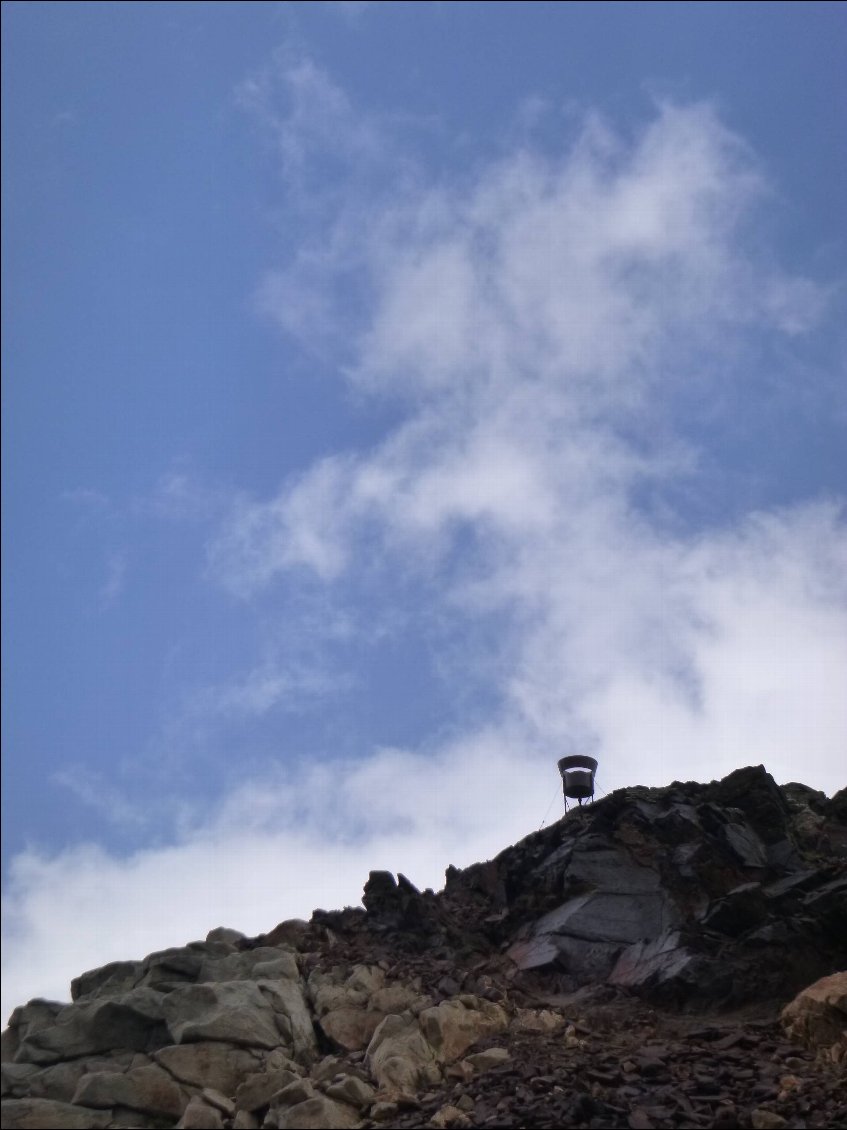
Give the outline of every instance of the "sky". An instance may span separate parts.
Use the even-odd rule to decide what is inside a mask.
[[[578,752],[598,758],[598,795],[629,785],[712,780],[748,763],[831,794],[847,785],[847,301],[847,6],[839,3],[3,3],[3,1017],[32,997],[68,1000],[70,979],[88,969],[202,938],[219,924],[258,934],[284,919],[358,903],[369,869],[401,871],[420,887],[441,888],[446,868],[486,859],[563,812],[556,759]]]

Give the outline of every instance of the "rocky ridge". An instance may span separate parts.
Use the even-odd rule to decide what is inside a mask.
[[[35,1000],[15,1010],[2,1037],[3,1127],[235,1127],[623,1127],[833,1127],[847,1124],[847,793],[829,799],[800,784],[778,787],[762,767],[748,767],[712,784],[675,783],[663,789],[629,788],[572,812],[485,863],[448,871],[443,892],[420,891],[404,876],[372,871],[359,908],[314,912],[310,921],[287,921],[257,939],[220,927],[198,942],[90,971],[73,980],[71,1004]]]

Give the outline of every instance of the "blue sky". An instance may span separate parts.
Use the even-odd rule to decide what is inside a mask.
[[[749,762],[832,793],[846,783],[847,592],[845,318],[847,10],[843,4],[125,3],[3,4],[4,1014],[33,995],[66,998],[69,979],[86,968],[197,938],[219,923],[254,933],[315,908],[356,904],[369,868],[386,867],[438,888],[445,868],[487,857],[560,813],[555,759],[580,750],[598,756],[600,788],[712,778]]]

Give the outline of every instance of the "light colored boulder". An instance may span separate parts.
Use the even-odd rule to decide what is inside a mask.
[[[224,1122],[220,1111],[214,1106],[206,1102],[199,1096],[195,1095],[191,1099],[177,1125],[177,1130],[223,1130]]]
[[[358,1109],[366,1108],[375,1100],[376,1091],[371,1085],[355,1075],[346,1074],[326,1087],[326,1093],[328,1097],[349,1104]]]
[[[302,1078],[297,1078],[285,1086],[272,1097],[273,1105],[280,1107],[298,1105],[318,1095],[311,1080]]]
[[[279,1130],[351,1130],[359,1124],[360,1118],[358,1111],[347,1105],[323,1096],[317,1096],[277,1113],[276,1119]]]
[[[419,1020],[421,1030],[440,1063],[450,1063],[460,1058],[469,1047],[482,1037],[503,1031],[507,1027],[508,1018],[505,1012],[499,1005],[476,997],[464,996],[460,998],[443,1001],[439,1005],[421,1012]]]
[[[220,1091],[214,1088],[206,1087],[202,1091],[200,1097],[208,1104],[216,1107],[223,1113],[226,1118],[233,1118],[235,1111],[235,1104],[225,1095]]]
[[[418,1012],[431,1005],[432,1001],[430,997],[425,996],[411,986],[400,983],[396,983],[377,990],[371,994],[369,1001],[369,1008],[385,1014],[393,1013],[398,1014],[407,1010]]]
[[[231,952],[221,955],[210,955],[204,958],[198,977],[198,982],[273,979],[284,977],[295,980],[299,979],[299,970],[294,952],[276,947],[259,947],[253,950]]]
[[[94,1110],[58,1101],[39,1098],[5,1100],[2,1104],[2,1125],[5,1130],[106,1130],[112,1120],[112,1111]]]
[[[236,1108],[252,1112],[270,1104],[272,1097],[281,1090],[297,1080],[298,1076],[293,1070],[283,1068],[267,1072],[259,1072],[251,1073],[240,1084],[235,1092]]]
[[[477,1072],[483,1072],[510,1060],[510,1054],[506,1049],[494,1047],[469,1055],[464,1062],[466,1062]]]
[[[320,1025],[324,1033],[333,1043],[347,1052],[365,1049],[370,1042],[376,1029],[385,1017],[386,1012],[365,1010],[358,1008],[338,1008],[324,1014],[320,1021]]]
[[[236,929],[220,926],[209,931],[206,937],[206,942],[225,942],[235,946],[239,941],[244,941],[246,936]]]
[[[362,991],[368,998],[385,986],[385,973],[379,966],[356,964],[352,969],[345,982],[346,987],[354,991]]]
[[[259,1130],[260,1126],[259,1120],[255,1115],[248,1111],[242,1109],[236,1111],[232,1124],[233,1130]]]
[[[296,1060],[309,1063],[317,1057],[317,1042],[312,1015],[305,998],[301,982],[297,980],[281,979],[256,982],[258,990],[273,1012],[278,1032]]]
[[[75,1104],[97,1108],[107,1108],[122,1106],[156,1117],[178,1119],[182,1113],[188,1099],[187,1095],[162,1068],[156,1065],[151,1065],[124,1072],[108,1071],[94,1072],[82,1076],[72,1100]]]
[[[349,1061],[336,1055],[326,1055],[312,1066],[309,1072],[310,1079],[315,1083],[322,1083],[331,1082],[342,1074],[347,1073],[350,1066]],[[366,1074],[362,1077],[367,1078]]]
[[[371,1120],[380,1123],[390,1123],[397,1115],[399,1111],[399,1107],[398,1103],[391,1101],[377,1101],[371,1108],[369,1115]]]
[[[399,1015],[388,1015],[377,1028],[366,1052],[365,1061],[369,1071],[380,1089],[391,1093],[404,1092],[414,1092],[422,1086],[438,1083],[441,1077],[433,1048],[424,1037],[417,1019],[410,1011]]]
[[[355,988],[347,985],[341,971],[326,973],[319,970],[313,970],[308,979],[308,994],[316,1014],[319,1018],[328,1012],[344,1008],[355,1008],[364,1010],[368,1002],[368,993],[361,988]]]
[[[265,1058],[261,1052],[217,1042],[198,1042],[198,1043],[168,1046],[154,1053],[154,1059],[179,1082],[198,1088],[211,1086],[231,1095],[244,1078],[263,1069]]]
[[[173,1042],[179,1044],[197,1041],[221,1041],[236,1045],[270,1049],[280,1044],[281,1039],[274,1012],[267,998],[253,982],[245,981],[195,984],[176,988],[163,999],[162,1008]]]
[[[283,921],[262,938],[267,946],[288,945],[298,948],[303,945],[309,932],[309,924],[306,920],[296,918]]]
[[[520,1032],[550,1032],[558,1030],[566,1024],[565,1018],[560,1014],[549,1010],[523,1009],[517,1008],[510,1026],[513,1030]]]
[[[804,989],[781,1012],[781,1021],[790,1037],[801,1041],[813,1048],[830,1053],[829,1057],[834,1063],[847,1059],[847,970],[823,978]]]
[[[472,1126],[472,1122],[462,1109],[452,1104],[447,1104],[439,1109],[430,1120],[429,1125],[440,1130],[447,1128],[467,1128]]]

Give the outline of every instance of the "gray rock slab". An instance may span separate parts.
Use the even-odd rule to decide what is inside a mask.
[[[768,863],[768,856],[766,846],[753,829],[746,825],[732,822],[724,825],[720,830],[720,837],[740,862],[745,866],[753,868],[766,868]]]
[[[195,982],[199,975],[205,956],[201,950],[190,947],[175,947],[148,955],[143,961],[141,974],[138,984],[156,988],[169,988],[174,984]]]
[[[2,1125],[5,1130],[106,1130],[112,1120],[112,1111],[89,1109],[67,1103],[41,1098],[3,1100],[2,1104]]]
[[[76,1104],[98,1108],[125,1107],[152,1116],[174,1120],[179,1118],[188,1100],[188,1094],[175,1083],[171,1076],[158,1065],[150,1065],[123,1072],[94,1072],[83,1076],[80,1080],[72,1101]]]
[[[767,916],[768,911],[766,899],[758,882],[744,884],[735,888],[711,905],[703,919],[703,924],[708,928],[732,936],[737,936],[748,930],[760,925]]]
[[[557,948],[557,966],[572,976],[580,983],[604,979],[612,968],[621,950],[621,944],[590,940],[561,934],[550,936]]]
[[[4,1064],[2,1069],[3,1077],[3,1096],[14,1097],[49,1098],[64,1102],[71,1102],[81,1077],[88,1072],[100,1069],[115,1069],[114,1062],[105,1058],[101,1060],[79,1059],[59,1063],[40,1069],[35,1064]]]
[[[626,851],[613,848],[607,844],[587,850],[577,844],[566,869],[566,883],[577,884],[611,893],[627,894],[656,892],[660,884],[659,874],[651,868],[636,863]]]
[[[9,1062],[3,1062],[0,1066],[0,1098],[15,1098],[26,1097],[31,1094],[29,1080],[35,1075],[39,1073],[38,1067],[33,1064],[29,1064]]]
[[[149,988],[139,988],[118,997],[66,1005],[59,1010],[52,1025],[29,1031],[21,1042],[15,1057],[18,1062],[51,1063],[61,1060],[123,1049],[145,1051],[169,1041],[163,1017],[163,995]]]
[[[507,955],[520,970],[539,969],[558,961],[559,949],[554,936],[548,935],[541,935],[536,937],[515,943],[508,949]]]
[[[197,1042],[189,1044],[167,1046],[154,1053],[153,1059],[159,1063],[179,1082],[201,1089],[208,1086],[214,1087],[228,1094],[234,1093],[240,1082],[252,1073],[260,1071],[264,1065],[264,1053],[241,1047],[235,1047],[219,1042]]]
[[[295,1059],[307,1063],[317,1057],[317,1040],[312,1015],[307,1003],[302,982],[284,978],[279,980],[260,981],[256,983],[259,992],[272,1011],[279,1034]]]
[[[665,894],[654,890],[637,893],[603,890],[593,892],[571,899],[538,920],[533,931],[537,934],[563,933],[591,941],[626,943],[657,937],[672,924],[675,914]]]
[[[175,988],[163,1000],[163,1011],[173,1042],[178,1044],[199,1041],[221,1041],[235,1045],[271,1049],[282,1043],[274,1012],[267,998],[253,982],[247,981],[207,983]]]
[[[85,998],[120,995],[137,987],[142,973],[142,961],[116,961],[95,969],[85,972],[71,981],[71,995],[73,1002]]]
[[[202,982],[209,981],[232,981],[246,979],[256,980],[285,978],[295,980],[299,979],[299,971],[294,953],[274,947],[259,947],[253,950],[231,953],[219,956],[208,956],[203,960],[197,980]]]
[[[626,948],[620,955],[608,979],[609,983],[629,987],[641,986],[652,979],[667,979],[678,975],[686,969],[692,960],[692,956],[680,943],[680,935],[676,932],[669,932],[662,937],[648,942],[638,942]]]

